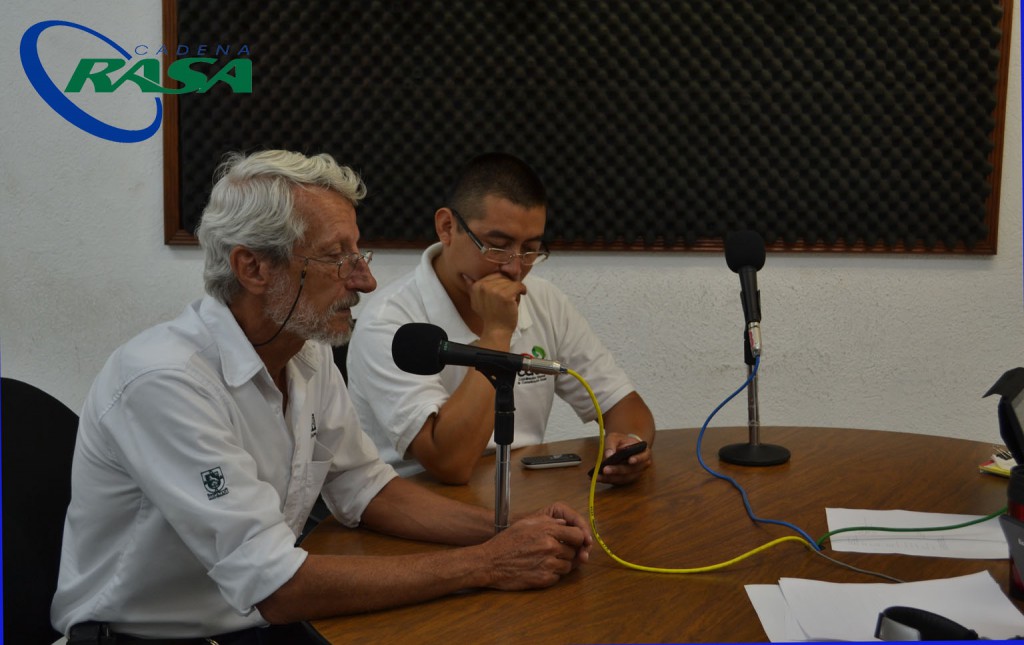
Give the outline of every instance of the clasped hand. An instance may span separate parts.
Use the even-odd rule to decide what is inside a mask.
[[[505,590],[519,590],[551,586],[578,566],[588,560],[593,538],[586,522],[580,514],[559,502],[518,520],[483,545],[491,551],[492,567],[492,580],[488,587]]]

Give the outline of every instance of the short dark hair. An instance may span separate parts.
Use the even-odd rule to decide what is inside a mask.
[[[449,192],[447,205],[456,209],[467,220],[475,219],[482,216],[479,207],[485,197],[489,195],[506,199],[519,206],[527,208],[547,205],[546,190],[542,181],[536,172],[522,160],[510,154],[504,153],[487,153],[473,158],[461,168]]]

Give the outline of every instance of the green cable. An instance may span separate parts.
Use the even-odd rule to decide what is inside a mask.
[[[817,540],[818,547],[821,548],[824,542],[832,536],[836,534],[852,531],[872,531],[895,532],[924,532],[949,530],[961,528],[981,523],[1002,515],[1008,510],[1006,506],[989,515],[977,519],[954,525],[938,527],[912,528],[875,527],[871,526],[859,527],[848,527],[835,530],[827,533]]]

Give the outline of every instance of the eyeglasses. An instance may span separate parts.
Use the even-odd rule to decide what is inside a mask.
[[[337,266],[337,276],[340,281],[348,278],[354,271],[360,259],[366,263],[368,269],[374,252],[371,250],[361,252],[344,253],[339,255],[340,259],[326,259],[312,258],[296,254],[295,256],[303,259],[307,262],[316,262],[324,264],[331,264]]]
[[[456,220],[480,251],[484,259],[495,264],[503,265],[511,262],[518,257],[523,266],[533,266],[547,260],[550,254],[542,242],[541,247],[537,250],[516,253],[503,249],[492,247],[486,247],[482,241],[470,230],[462,216],[454,208],[449,207]]]

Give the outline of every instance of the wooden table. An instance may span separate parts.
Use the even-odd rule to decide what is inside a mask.
[[[743,585],[776,582],[783,576],[839,582],[868,583],[882,581],[832,564],[796,542],[786,542],[721,571],[679,576],[642,572],[620,566],[595,545],[590,562],[549,589],[525,592],[477,591],[387,611],[315,621],[314,626],[332,643],[566,643],[763,641],[767,639]],[[747,440],[747,428],[711,428],[705,435],[701,451],[708,466],[737,479],[745,488],[757,516],[792,522],[817,539],[827,532],[825,507],[890,509],[986,515],[1006,505],[1006,479],[979,473],[976,466],[992,453],[989,443],[894,432],[825,428],[763,427],[760,440],[789,447],[793,456],[787,464],[769,467],[741,467],[718,462],[718,447]],[[750,522],[735,488],[701,470],[696,458],[697,430],[664,430],[657,433],[654,465],[641,482],[624,488],[598,487],[595,508],[599,533],[617,557],[633,563],[666,568],[687,568],[720,563],[793,531],[784,527]],[[523,448],[513,452],[511,512],[525,512],[561,499],[586,514],[589,479],[584,475],[596,457],[596,437]],[[988,569],[1006,590],[1009,561],[989,561],[835,552],[826,547],[826,553],[850,564],[910,581],[957,576]],[[399,540],[364,530],[349,530],[330,519],[312,532],[303,545],[313,553],[360,554],[402,554],[449,547]],[[493,460],[484,459],[468,486],[444,486],[421,475],[413,478],[448,496],[493,509]],[[526,471],[519,466],[520,456],[571,451],[582,455],[585,466]]]

